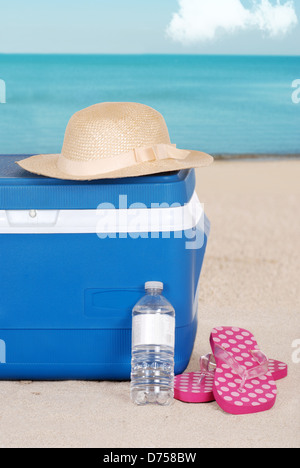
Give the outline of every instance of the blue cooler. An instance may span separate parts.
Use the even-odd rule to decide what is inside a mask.
[[[138,178],[79,182],[56,180],[29,174],[16,165],[15,161],[25,156],[0,156],[0,379],[37,380],[85,379],[90,380],[126,380],[130,378],[131,349],[131,317],[133,305],[144,295],[144,282],[153,280],[164,282],[164,294],[176,310],[175,373],[182,373],[189,364],[197,329],[198,286],[207,240],[209,225],[195,191],[195,170],[185,170],[173,173],[145,176]]]

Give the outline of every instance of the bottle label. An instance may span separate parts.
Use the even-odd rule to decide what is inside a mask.
[[[174,348],[175,342],[175,318],[165,314],[141,314],[133,317],[133,324],[132,343],[133,347],[143,345],[167,346],[173,348]]]

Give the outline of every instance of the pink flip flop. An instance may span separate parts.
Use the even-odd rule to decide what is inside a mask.
[[[200,371],[196,372],[191,372],[175,376],[174,385],[174,398],[180,401],[188,403],[206,403],[215,401],[215,399],[213,391],[214,377],[216,367],[214,359],[212,354],[209,354],[200,358]],[[269,370],[272,374],[275,381],[283,379],[288,376],[288,367],[285,363],[275,360],[269,359],[268,364]]]
[[[273,375],[269,370],[268,361],[267,357],[261,352],[253,335],[248,331],[241,328],[233,327],[217,327],[211,332],[210,342],[217,366],[214,378],[213,391],[215,399],[221,408],[225,411],[231,414],[245,414],[261,412],[271,409],[274,405],[276,400],[277,390]]]
[[[189,403],[205,403],[215,401],[213,390],[214,375],[216,366],[212,354],[209,354],[200,358],[200,372],[191,372],[175,376],[174,383],[174,398],[181,401]]]
[[[288,375],[288,365],[282,362],[275,360],[269,359],[269,370],[272,374],[275,381],[278,381],[283,379],[287,377]]]

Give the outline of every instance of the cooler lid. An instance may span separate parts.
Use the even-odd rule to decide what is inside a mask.
[[[107,208],[121,208],[128,208],[133,204],[141,204],[148,208],[156,204],[165,203],[169,205],[177,204],[184,205],[190,201],[195,189],[195,170],[182,170],[176,172],[123,179],[112,179],[83,182],[59,180],[31,174],[14,163],[32,155],[0,155],[0,210],[76,210],[83,209],[87,210],[96,209],[103,204],[107,204]]]

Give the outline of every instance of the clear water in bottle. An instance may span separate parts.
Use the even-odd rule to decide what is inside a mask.
[[[149,282],[145,284],[146,294],[136,305],[133,310],[132,329],[132,359],[131,382],[131,398],[134,403],[138,405],[154,404],[163,405],[168,405],[172,402],[174,394],[174,355],[175,333],[175,312],[173,307],[162,294],[163,288],[163,284],[158,282]]]

